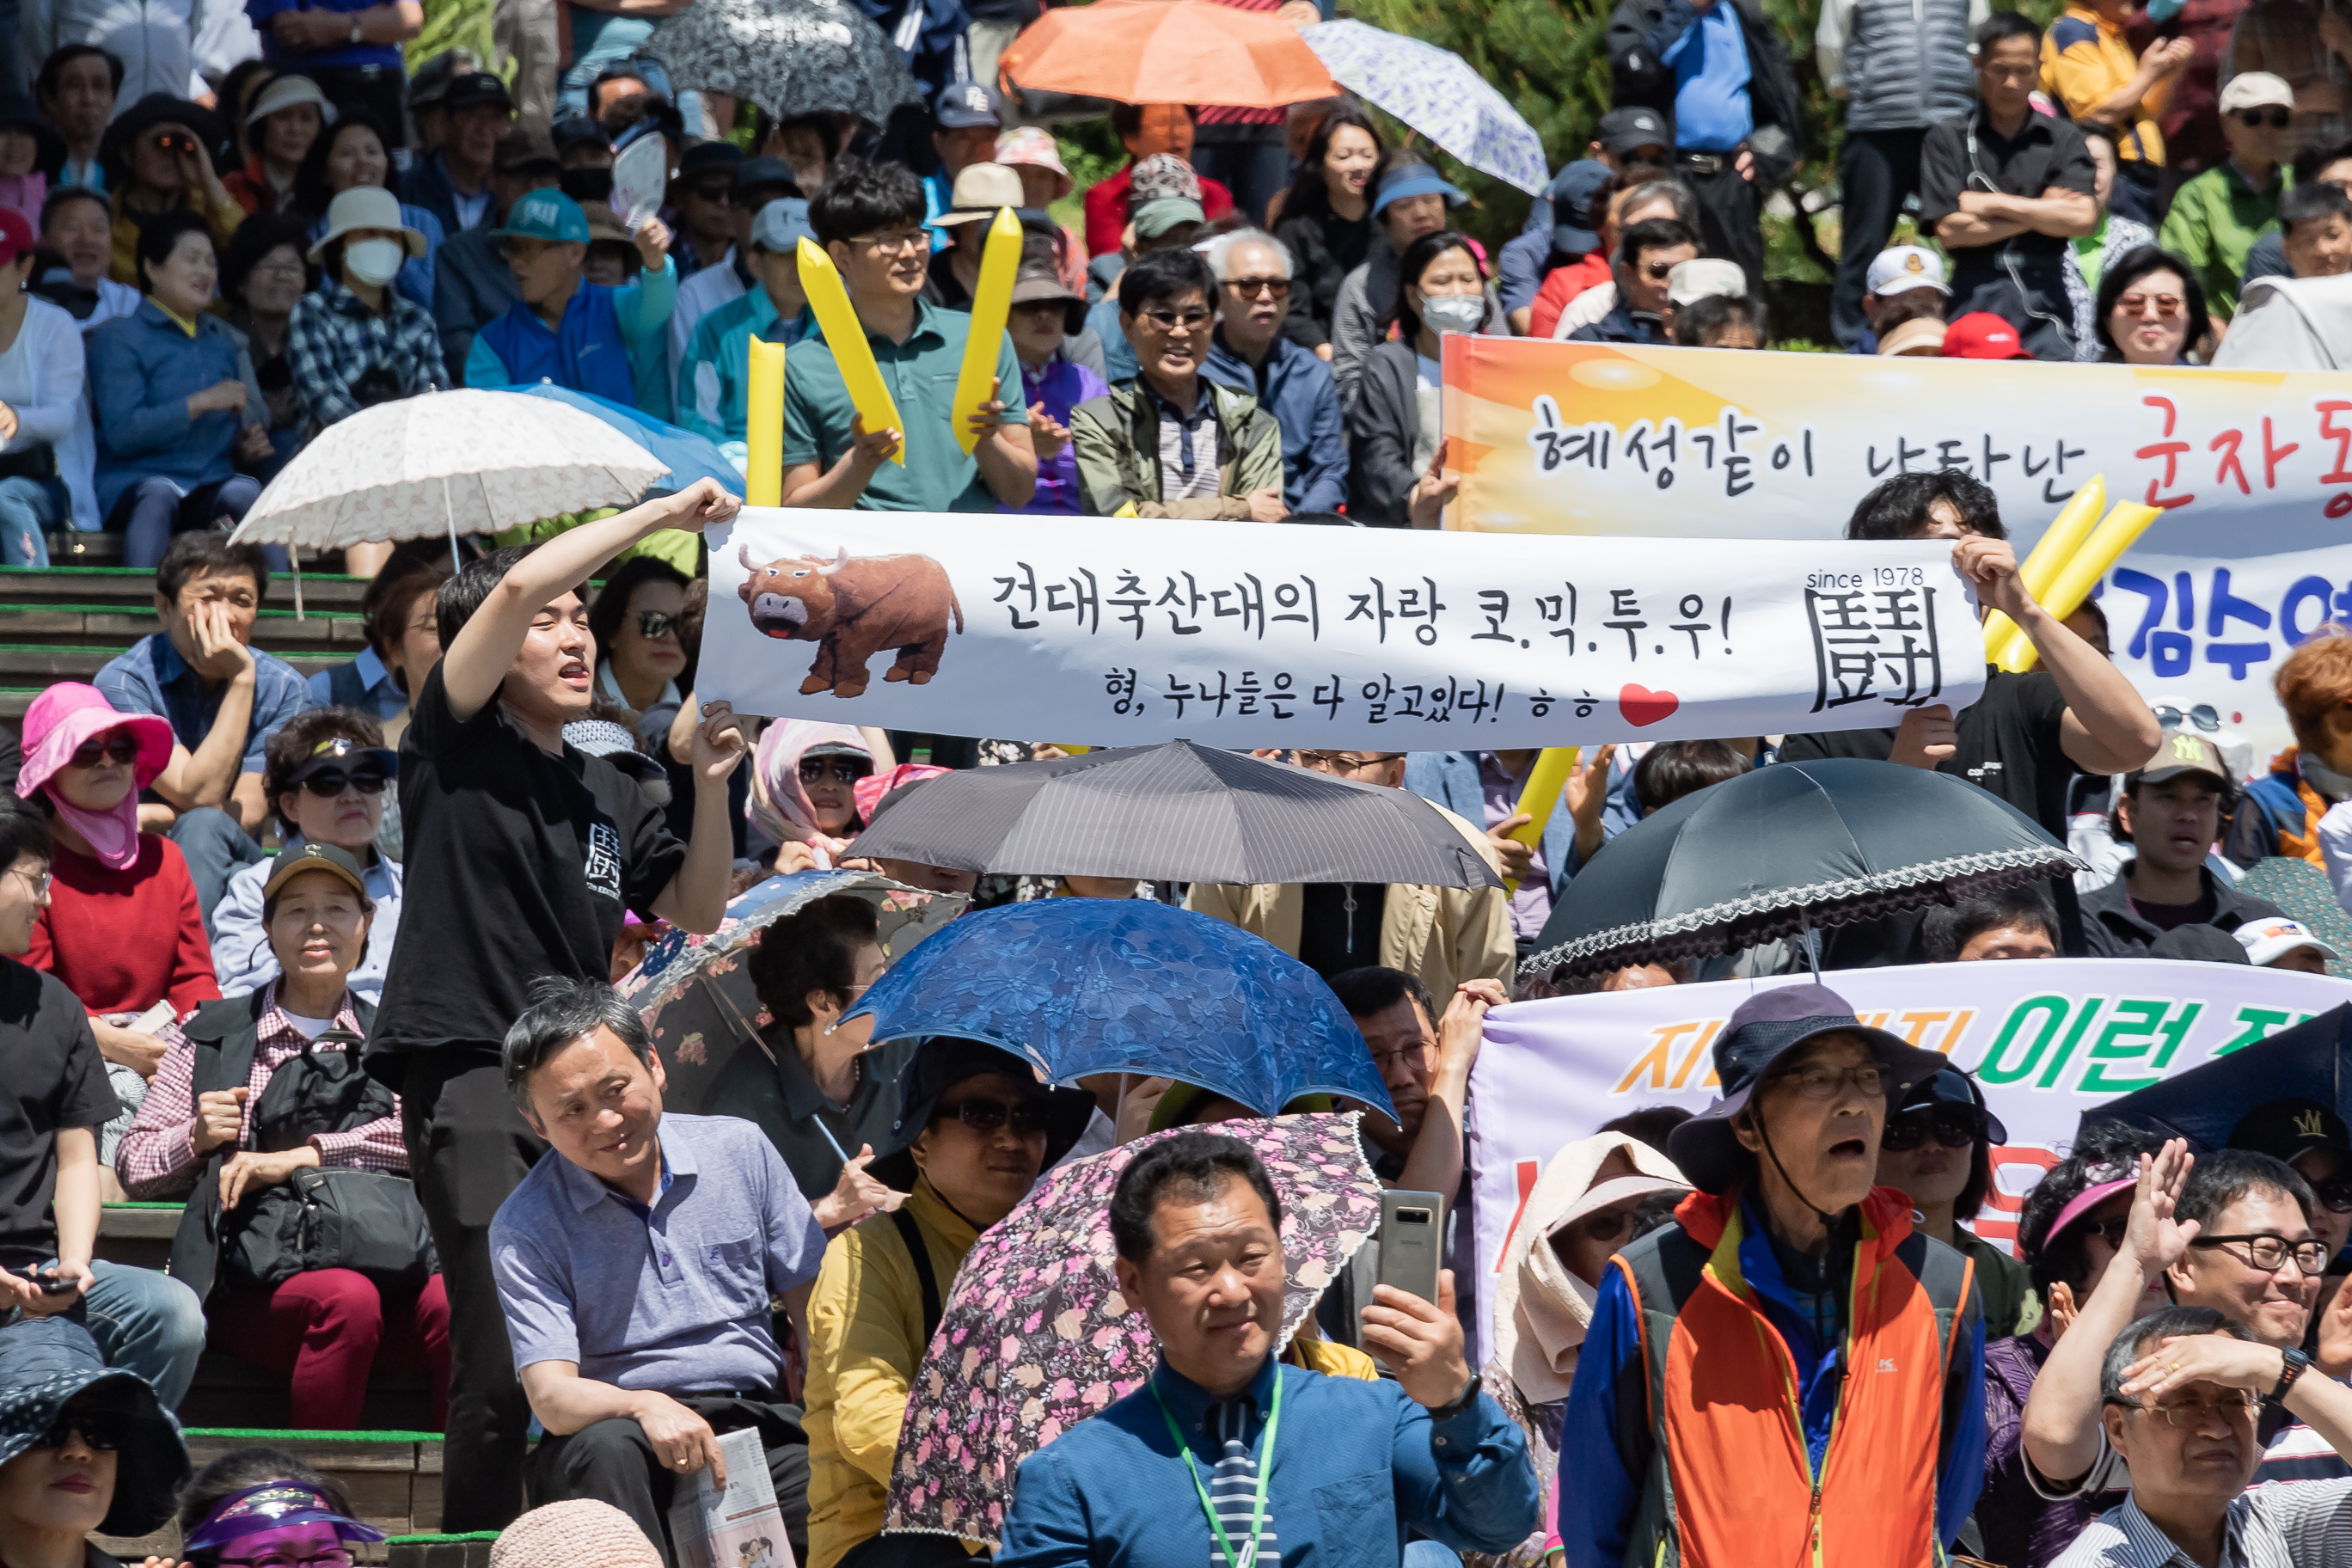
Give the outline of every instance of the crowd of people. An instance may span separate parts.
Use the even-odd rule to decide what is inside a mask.
[[[41,691],[0,772],[0,1568],[106,1565],[91,1540],[178,1530],[177,1564],[343,1568],[383,1537],[335,1479],[267,1444],[193,1468],[176,1419],[210,1352],[282,1388],[288,1430],[360,1432],[387,1384],[420,1385],[446,1450],[439,1528],[497,1533],[496,1568],[677,1566],[678,1501],[757,1437],[793,1561],[812,1568],[948,1568],[973,1554],[954,1534],[886,1529],[903,1435],[947,1393],[931,1352],[963,1261],[1070,1162],[1119,1159],[1103,1255],[1053,1257],[1148,1322],[1156,1361],[1104,1367],[1092,1414],[1028,1456],[992,1540],[1014,1568],[1337,1562],[1500,1568],[1674,1562],[2318,1568],[2352,1562],[2352,1136],[2333,1103],[2271,1098],[2210,1149],[2094,1120],[2027,1194],[2011,1248],[1975,1234],[2007,1132],[1971,1074],[1858,1017],[1839,980],[1856,967],[2103,956],[2321,973],[2349,958],[2244,879],[2277,861],[2352,893],[2352,625],[2302,641],[2275,674],[2294,744],[2263,763],[2210,719],[2151,709],[2113,663],[2097,604],[2057,618],[2027,590],[1992,491],[1961,471],[1898,474],[1863,498],[1846,538],[1944,542],[1980,602],[2023,632],[2039,667],[1886,729],[1604,745],[1581,760],[1538,833],[1520,807],[1537,752],[1270,751],[1269,761],[1426,799],[1506,886],[1157,883],[1012,866],[994,875],[860,852],[877,817],[954,768],[1056,758],[1055,745],[740,716],[697,689],[709,579],[698,534],[740,504],[714,479],[505,542],[353,546],[367,647],[310,678],[252,643],[280,552],[226,531],[309,439],[366,407],[444,388],[558,384],[684,427],[747,462],[751,340],[788,343],[781,439],[784,505],[1434,527],[1453,495],[1437,396],[1446,333],[1766,349],[1765,205],[1807,152],[1786,39],[1753,0],[1623,0],[1608,24],[1614,105],[1495,256],[1452,222],[1465,193],[1352,100],[1274,110],[1118,104],[1126,165],[1078,195],[1055,140],[967,66],[1002,51],[1017,15],[897,27],[928,96],[888,124],[741,110],[637,54],[662,7],[501,6],[508,75],[458,50],[404,68],[418,5],[249,6],[254,60],[149,5],[137,23],[38,2],[19,41],[27,105],[0,136],[0,531],[10,565],[45,565],[47,531],[110,529],[154,582],[157,628],[95,676]],[[2294,0],[2074,4],[2050,28],[1954,0],[1831,0],[1815,47],[1846,112],[1835,336],[1854,352],[2180,364],[2209,359],[2248,279],[2352,269],[2352,154],[2340,115],[2352,24]],[[1639,1105],[1546,1161],[1490,1273],[1455,1223],[1430,1297],[1381,1281],[1380,1236],[1312,1279],[1292,1267],[1288,1173],[1249,1141],[1253,1108],[1183,1078],[1112,1072],[1050,1087],[1021,1054],[955,1037],[882,1039],[857,1004],[897,960],[873,901],[844,887],[773,921],[740,956],[757,1016],[692,1080],[620,984],[667,932],[710,935],[749,889],[804,871],[864,871],[975,910],[1027,900],[1158,900],[1263,937],[1328,986],[1394,1111],[1318,1096],[1286,1110],[1354,1112],[1371,1179],[1466,1208],[1470,1084],[1487,1009],[1509,1001],[1769,975],[1713,1039],[1714,1106]],[[1538,952],[1574,879],[1643,817],[1756,770],[1833,757],[1933,770],[1991,791],[2082,856],[2081,874],[1728,952],[1570,976]],[[992,401],[950,425],[988,228],[1010,207],[1024,232]],[[802,246],[831,258],[901,419],[870,430],[803,288]],[[167,1271],[100,1257],[113,1202],[182,1205]],[[666,146],[665,200],[632,226],[612,205],[616,158],[649,137]],[[1920,244],[1887,245],[1915,196]]]
[[[553,57],[525,47],[512,85],[462,49],[401,68],[413,4],[352,11],[361,37],[319,37],[306,10],[275,11],[262,57],[192,76],[121,51],[107,11],[26,33],[24,103],[0,142],[0,548],[7,564],[44,565],[51,531],[116,531],[129,565],[154,566],[175,532],[234,521],[303,443],[363,407],[437,389],[554,383],[688,428],[745,460],[750,340],[787,343],[786,504],[1434,525],[1458,484],[1443,462],[1437,390],[1445,333],[1507,333],[1610,342],[1769,348],[1763,216],[1773,193],[1807,154],[1787,41],[1749,0],[1684,8],[1623,0],[1605,36],[1614,105],[1495,253],[1453,224],[1465,193],[1349,98],[1260,111],[1119,103],[1110,116],[1129,162],[1083,192],[1082,227],[1048,210],[1075,193],[1058,142],[985,80],[947,79],[886,124],[817,113],[779,121],[725,95],[677,90],[660,61],[635,53],[651,24],[574,5],[575,59],[560,93],[537,78]],[[1835,345],[1855,353],[2170,364],[2209,361],[2249,280],[2352,269],[2352,152],[2338,108],[2352,37],[2303,4],[2072,4],[2050,27],[1957,1],[1837,0],[1822,8],[1815,51],[1846,120],[1836,167],[1842,247],[1830,304]],[[967,451],[931,364],[960,364],[988,220],[1012,207],[1024,237],[995,397]],[[803,237],[825,248],[898,395],[903,429],[864,431],[811,314],[795,258]],[[666,145],[667,199],[632,228],[610,204],[616,155],[649,136]],[[385,550],[361,545],[348,564],[368,575]],[[1916,243],[1887,243],[1912,209]]]

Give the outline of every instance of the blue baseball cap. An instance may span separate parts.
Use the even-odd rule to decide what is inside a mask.
[[[540,189],[523,195],[509,209],[504,225],[491,231],[495,237],[529,238],[563,243],[589,244],[592,237],[584,213],[572,198],[555,189]]]
[[[1394,166],[1381,176],[1371,211],[1376,216],[1396,200],[1423,195],[1436,194],[1444,195],[1449,206],[1457,205],[1467,200],[1466,194],[1441,177],[1433,167],[1425,163],[1411,163]]]
[[[1554,213],[1551,248],[1564,254],[1587,255],[1600,247],[1598,224],[1603,213],[1603,195],[1613,175],[1608,166],[1595,159],[1580,159],[1568,165],[1546,191]]]
[[[808,201],[798,198],[778,198],[762,205],[754,219],[751,237],[751,247],[777,254],[795,254],[800,238],[816,239],[808,218]]]

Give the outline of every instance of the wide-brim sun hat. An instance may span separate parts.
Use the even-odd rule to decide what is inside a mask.
[[[142,1537],[162,1527],[173,1515],[178,1491],[190,1477],[192,1466],[176,1420],[163,1408],[151,1384],[132,1372],[108,1367],[89,1332],[79,1324],[55,1317],[22,1320],[0,1331],[0,1466],[28,1451],[71,1400],[95,1391],[102,1407],[121,1410],[130,1417],[130,1426],[119,1453],[113,1495],[98,1533],[119,1537]]]
[[[114,709],[99,689],[84,682],[61,682],[49,686],[29,705],[21,729],[26,755],[15,788],[18,797],[27,799],[63,769],[81,744],[119,729],[136,736],[141,749],[133,765],[134,785],[143,790],[168,767],[175,739],[167,720],[153,715],[123,713]]]
[[[362,228],[399,232],[409,257],[420,258],[427,255],[427,240],[421,232],[406,225],[397,195],[378,186],[352,186],[333,197],[327,213],[327,229],[307,254],[313,263],[320,260],[328,246],[350,232]]]
[[[1889,1076],[1887,1096],[1890,1106],[1901,1103],[1901,1096],[1949,1065],[1940,1053],[1914,1047],[1899,1036],[1864,1025],[1844,998],[1822,984],[1805,983],[1773,987],[1751,996],[1733,1012],[1713,1048],[1714,1068],[1724,1092],[1707,1110],[1676,1126],[1669,1136],[1669,1155],[1699,1190],[1718,1194],[1737,1184],[1755,1162],[1738,1140],[1732,1125],[1774,1063],[1788,1052],[1826,1034],[1850,1034],[1861,1040]]]

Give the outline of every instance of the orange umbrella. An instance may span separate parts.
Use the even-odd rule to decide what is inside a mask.
[[[1017,87],[1109,98],[1120,101],[1270,108],[1335,96],[1341,90],[1294,25],[1271,13],[1246,12],[1208,0],[1095,0],[1090,4],[1049,9],[1003,49],[1000,68]]]

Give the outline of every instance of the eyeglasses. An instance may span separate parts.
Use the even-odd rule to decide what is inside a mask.
[[[2319,1275],[2326,1264],[2328,1254],[2326,1244],[2316,1239],[2291,1242],[2274,1234],[2199,1237],[2189,1244],[2195,1248],[2221,1248],[2259,1272],[2277,1272],[2285,1267],[2290,1258],[2305,1275]]]
[[[919,227],[911,231],[887,235],[871,235],[853,237],[850,243],[885,254],[928,249],[929,246],[929,232]]]
[[[834,756],[803,759],[798,765],[799,778],[805,784],[821,782],[828,777],[847,784],[870,774],[873,766],[870,760]]]
[[[324,769],[309,774],[300,781],[300,787],[320,798],[333,799],[351,788],[366,796],[381,795],[388,782],[386,776],[379,773],[351,773],[339,769]]]
[[[78,747],[69,759],[70,766],[87,768],[98,765],[102,758],[118,763],[130,764],[137,760],[141,748],[136,737],[124,733],[118,733],[111,736],[89,741]]]
[[[183,131],[163,131],[154,135],[152,144],[158,150],[173,154],[194,153],[199,150],[193,136]]]
[[[2128,1231],[2129,1215],[2126,1214],[2112,1216],[2103,1221],[2083,1226],[2083,1234],[2086,1237],[2096,1234],[2112,1248],[2120,1248]]]
[[[120,1449],[128,1436],[131,1417],[122,1411],[97,1409],[62,1411],[29,1446],[35,1448],[58,1448],[66,1446],[69,1434],[79,1434],[84,1446],[96,1452],[112,1452]]]
[[[1654,280],[1664,280],[1668,279],[1674,267],[1678,263],[1652,261],[1643,264],[1642,269],[1648,278]]]
[[[1286,300],[1291,289],[1291,280],[1286,278],[1250,277],[1226,280],[1225,286],[1244,299],[1254,299],[1263,294],[1277,300]]]
[[[1882,1098],[1886,1090],[1887,1076],[1884,1068],[1874,1062],[1843,1069],[1817,1064],[1773,1079],[1774,1086],[1787,1089],[1807,1101],[1826,1102],[1837,1098],[1849,1082],[1865,1098]]]
[[[1372,1050],[1368,1053],[1376,1068],[1385,1076],[1398,1064],[1424,1055],[1436,1045],[1435,1040],[1425,1037],[1389,1051]]]
[[[2226,1390],[2210,1401],[2184,1400],[2176,1403],[2149,1405],[2123,1405],[2122,1401],[2112,1402],[2140,1413],[2163,1415],[2168,1424],[2175,1427],[2193,1427],[2216,1415],[2226,1421],[2249,1419],[2259,1407],[2259,1397],[2249,1390]]]
[[[2352,1213],[2352,1178],[2335,1177],[2314,1183],[2313,1188],[2316,1201],[2335,1214]]]
[[[286,1551],[271,1549],[257,1558],[219,1558],[220,1568],[350,1568],[354,1560],[346,1547],[339,1545],[324,1548],[312,1555],[296,1556]]]
[[[1162,308],[1143,310],[1139,314],[1155,324],[1163,331],[1172,332],[1181,331],[1188,333],[1203,326],[1211,320],[1211,313],[1205,310],[1196,310],[1181,312]]]
[[[1882,1133],[1881,1149],[1903,1153],[1921,1147],[1931,1135],[1942,1148],[1956,1150],[1971,1146],[1983,1131],[1982,1116],[1972,1108],[1943,1106],[1898,1114],[1888,1121]]]
[[[2158,320],[2170,320],[2182,315],[2186,303],[2181,296],[2171,294],[2150,295],[2134,292],[2123,295],[2116,301],[2116,309],[2128,317],[2144,318],[2151,310]]]
[[[53,884],[53,874],[47,870],[37,872],[26,870],[19,867],[12,867],[8,868],[9,873],[21,877],[31,889],[36,901],[47,898]]]
[[[256,266],[251,270],[253,276],[261,277],[300,279],[306,276],[306,268],[299,260],[282,261],[266,262]]]
[[[681,617],[666,612],[651,611],[641,611],[635,616],[640,635],[649,640],[658,640],[673,634],[680,625]]]
[[[2163,727],[2177,729],[2185,722],[2202,731],[2210,733],[2218,731],[2222,726],[2217,710],[2211,704],[2198,704],[2185,710],[2169,705],[2158,705],[2152,708],[2152,712]]]
[[[2272,106],[2266,109],[2248,109],[2236,111],[2236,115],[2241,123],[2249,129],[2257,129],[2266,125],[2273,129],[2284,130],[2291,123],[2292,114],[2290,110],[2282,106]]]
[[[1404,753],[1381,753],[1361,754],[1325,751],[1303,751],[1296,753],[1298,763],[1305,767],[1342,774],[1360,773],[1401,759]]]
[[[940,1107],[934,1114],[936,1120],[956,1120],[977,1133],[990,1134],[1009,1124],[1013,1134],[1022,1138],[1040,1136],[1046,1131],[1047,1121],[1045,1105],[1030,1100],[1011,1104],[989,1099],[974,1098],[966,1100],[953,1107]]]

